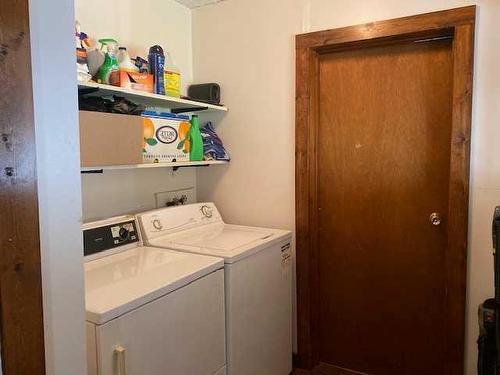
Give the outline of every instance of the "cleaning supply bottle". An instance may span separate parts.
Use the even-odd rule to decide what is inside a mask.
[[[97,79],[98,83],[101,83],[118,86],[119,84],[119,68],[117,60],[115,54],[115,48],[117,44],[116,40],[110,39],[100,39],[99,41],[102,45],[107,51],[105,55],[105,59],[103,64],[100,68],[97,75]]]
[[[204,157],[203,141],[200,130],[199,123],[199,119],[197,115],[193,115],[191,121],[190,134],[191,142],[190,157],[190,161],[202,161]]]
[[[163,50],[161,46],[157,45],[150,47],[148,57],[150,73],[154,75],[154,91],[156,94],[165,95],[164,78],[164,64],[165,58]]]
[[[119,50],[117,56],[117,60],[120,71],[131,72],[138,72],[139,70],[132,61],[127,51],[126,47],[119,47]]]
[[[172,57],[168,51],[165,55],[164,77],[165,89],[165,94],[168,96],[177,97],[181,97],[181,79],[180,70],[175,66]]]
[[[85,82],[89,81],[92,77],[89,73],[88,61],[88,57],[86,48],[86,44],[88,40],[88,36],[81,31],[81,25],[77,20],[75,23],[75,38],[76,46],[77,68],[77,78],[78,82]]]
[[[103,64],[105,59],[105,55],[97,45],[97,43],[91,43],[87,48],[86,46],[87,51],[88,61],[89,72],[94,79],[97,80],[96,78],[100,68]]]

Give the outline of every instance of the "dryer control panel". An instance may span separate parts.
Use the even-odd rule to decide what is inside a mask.
[[[84,255],[86,256],[94,254],[121,246],[139,242],[139,237],[137,231],[136,220],[128,220],[123,222],[114,223],[84,230],[83,232],[84,246]]]

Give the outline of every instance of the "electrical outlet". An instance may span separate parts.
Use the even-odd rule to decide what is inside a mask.
[[[196,201],[195,191],[194,187],[189,187],[187,188],[179,189],[168,191],[158,192],[154,194],[155,198],[156,208],[161,208],[171,206],[195,203]]]

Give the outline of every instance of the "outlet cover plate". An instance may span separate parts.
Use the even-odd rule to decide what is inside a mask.
[[[196,192],[194,187],[186,187],[188,188],[177,189],[169,191],[158,192],[154,194],[155,198],[155,202],[156,208],[163,208],[171,205],[170,203],[176,201],[178,202],[183,201],[183,205],[184,204],[196,203]]]

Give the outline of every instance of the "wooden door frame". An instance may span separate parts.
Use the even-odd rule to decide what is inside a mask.
[[[318,81],[319,56],[324,53],[347,49],[357,49],[396,43],[404,43],[429,38],[452,37],[453,71],[453,102],[448,219],[448,250],[446,256],[447,307],[446,346],[445,366],[447,375],[463,374],[466,296],[466,274],[469,186],[470,143],[472,104],[474,37],[476,6],[460,8],[330,30],[296,35],[296,180],[297,316],[298,352],[295,359],[297,367],[311,369],[319,363],[318,335],[319,323],[318,233],[317,172]]]
[[[28,0],[0,1],[0,225],[0,322],[2,367],[4,375],[41,375],[45,373],[45,362],[40,249],[34,118]]]

